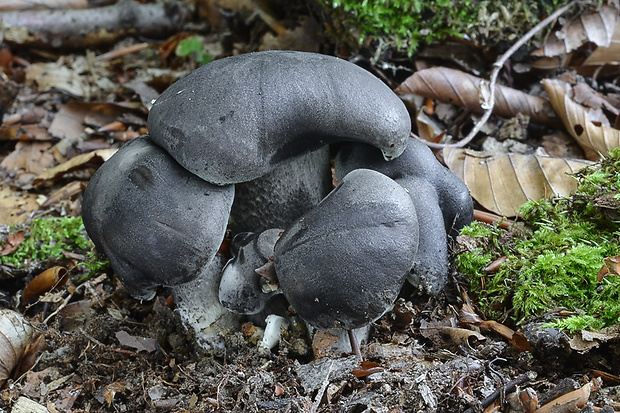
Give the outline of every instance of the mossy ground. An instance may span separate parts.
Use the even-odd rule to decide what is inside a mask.
[[[487,317],[518,325],[529,317],[542,315],[560,307],[566,309],[570,316],[555,318],[550,324],[570,331],[581,329],[597,330],[620,322],[620,277],[610,274],[599,282],[596,277],[603,265],[603,258],[620,255],[620,221],[618,217],[620,202],[620,148],[611,151],[609,156],[595,165],[584,169],[574,175],[580,184],[574,196],[527,203],[520,210],[521,221],[507,230],[477,222],[462,230],[462,235],[473,238],[474,244],[478,246],[458,255],[456,259],[458,270],[468,278],[471,293],[475,298],[481,310]],[[485,273],[485,267],[499,257],[507,257],[496,273]]]
[[[380,45],[404,51],[411,56],[421,45],[453,37],[469,40],[483,46],[490,44],[495,45],[505,42],[513,43],[547,15],[568,2],[567,0],[513,1],[507,2],[468,0],[461,1],[451,0],[426,1],[420,0],[394,0],[390,1],[378,0],[321,0],[338,17],[338,21],[344,20],[345,26],[356,28],[352,41],[363,42],[369,39],[377,41]],[[351,32],[343,29],[339,37]]]
[[[86,234],[81,217],[49,217],[31,220],[26,224],[21,224],[11,227],[11,233],[24,231],[24,239],[16,250],[9,254],[0,257],[0,264],[7,265],[17,268],[26,268],[32,266],[45,266],[45,263],[62,261],[66,259],[64,252],[85,254],[87,258],[82,264],[89,268],[91,273],[109,265],[107,261],[98,258],[94,245]]]

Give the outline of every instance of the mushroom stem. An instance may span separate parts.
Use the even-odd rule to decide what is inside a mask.
[[[352,349],[355,354],[359,358],[360,362],[364,360],[363,359],[357,339],[353,330],[349,329],[347,331],[351,346]]]
[[[266,319],[266,326],[264,330],[263,338],[259,346],[262,351],[268,352],[279,343],[281,335],[281,328],[287,329],[290,323],[286,318],[279,316],[275,314],[270,314]]]

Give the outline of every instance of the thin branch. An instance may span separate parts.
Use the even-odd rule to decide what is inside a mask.
[[[509,393],[515,390],[517,386],[521,385],[529,381],[533,380],[537,377],[537,373],[532,371],[528,371],[509,382],[506,385],[496,389],[495,391],[483,400],[481,402],[481,407],[485,408],[489,406],[498,398],[503,394]],[[463,413],[474,413],[474,408],[469,408]]]
[[[453,144],[441,144],[430,142],[411,133],[411,136],[423,142],[428,146],[432,148],[458,148],[463,147],[473,140],[475,136],[487,122],[491,115],[495,104],[495,88],[500,70],[512,55],[532,38],[541,30],[553,22],[572,7],[580,1],[575,0],[560,8],[539,23],[530,30],[502,55],[493,65],[494,67],[488,85],[489,97],[487,102],[485,98],[486,109],[482,117],[466,137],[458,142]],[[487,83],[483,80],[480,85],[484,87]]]

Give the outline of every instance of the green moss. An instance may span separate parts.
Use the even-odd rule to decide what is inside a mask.
[[[488,237],[494,234],[498,234],[496,228],[492,226],[479,221],[473,221],[472,224],[461,230],[460,234],[463,235],[476,238],[483,237]]]
[[[467,0],[462,1],[450,0],[423,1],[419,0],[393,0],[389,1],[379,0],[321,0],[325,5],[331,8],[335,20],[345,18],[345,28],[339,31],[350,34],[350,28],[356,28],[357,32],[354,36],[360,43],[370,38],[388,46],[403,50],[412,55],[422,43],[429,44],[436,40],[441,40],[453,37],[467,38],[482,45],[497,44],[503,41],[514,42],[548,14],[557,8],[569,2],[565,0],[510,2]]]
[[[13,253],[0,257],[0,264],[10,264],[17,267],[27,266],[31,263],[46,261],[50,259],[58,260],[63,258],[63,251],[75,252],[76,250],[85,251],[91,249],[93,244],[86,235],[81,217],[68,217],[56,218],[38,218],[25,225],[16,225],[11,228],[12,233],[21,230],[25,232],[24,240]]]
[[[506,316],[516,325],[531,316],[539,316],[556,307],[563,307],[577,314],[569,319],[559,319],[552,325],[569,330],[581,328],[598,329],[617,323],[620,316],[620,277],[610,275],[597,283],[597,273],[602,268],[604,258],[620,254],[620,221],[616,218],[618,209],[607,202],[602,207],[600,199],[606,199],[620,192],[620,149],[616,149],[594,166],[588,167],[574,174],[579,183],[577,192],[571,197],[527,203],[519,210],[525,224],[515,225],[509,231],[496,228],[485,236],[486,249],[484,254],[475,249],[465,254],[475,254],[489,258],[484,265],[472,266],[470,257],[457,258],[457,268],[469,278],[472,293],[476,298],[481,309],[488,317],[503,320]],[[496,274],[484,274],[483,266],[504,255],[507,259]],[[478,232],[479,224],[473,224],[462,232],[467,235]]]

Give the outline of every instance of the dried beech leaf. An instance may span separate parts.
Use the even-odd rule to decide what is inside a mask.
[[[589,149],[607,156],[609,148],[620,146],[620,130],[614,128],[609,126],[595,124],[591,119],[587,111],[580,105],[576,103],[567,95],[568,90],[568,85],[562,81],[545,79],[542,83],[545,90],[550,97],[550,101],[554,109],[561,119],[567,130],[578,142],[585,149]]]
[[[351,374],[358,378],[366,377],[370,375],[384,371],[384,368],[378,364],[374,362],[368,361],[362,361],[361,366],[351,371]]]
[[[441,67],[434,67],[416,72],[396,88],[395,92],[399,94],[412,93],[462,106],[479,113],[484,111],[481,105],[481,91],[486,90],[481,85],[482,79],[457,70]],[[518,113],[528,115],[533,122],[550,125],[557,124],[558,120],[548,101],[542,98],[530,95],[508,87],[497,85],[495,89],[495,105],[492,113],[500,116],[509,118],[514,117]]]
[[[446,164],[468,187],[473,198],[485,208],[500,215],[511,217],[515,216],[520,206],[530,200],[538,200],[552,196],[567,196],[576,190],[578,182],[567,174],[592,163],[582,160],[572,160],[531,155],[509,154],[498,154],[462,149],[445,148],[443,154]]]
[[[30,340],[33,330],[21,314],[9,309],[0,310],[0,386],[1,388],[18,362]]]
[[[542,48],[532,52],[532,56],[539,56],[552,57],[566,54],[578,48],[587,42],[591,42],[600,47],[609,47],[618,19],[618,9],[605,4],[598,10],[587,12],[571,20],[559,30],[552,33],[546,40]]]
[[[66,174],[73,171],[95,165],[99,166],[109,159],[118,149],[113,148],[108,149],[102,149],[75,156],[68,161],[54,167],[46,170],[43,172],[33,180],[33,185],[37,186],[45,182],[58,180]]]
[[[32,212],[39,210],[39,205],[37,202],[37,195],[26,191],[16,191],[12,188],[3,186],[4,187],[0,187],[0,221],[2,224],[9,225],[26,222],[31,215]]]
[[[0,256],[4,256],[8,255],[17,250],[23,241],[25,236],[24,231],[18,231],[14,233],[13,232],[9,234],[6,243],[0,247]]]
[[[599,66],[607,64],[612,65],[620,65],[620,25],[617,23],[610,44],[606,47],[599,47],[590,54],[582,64],[582,66]]]

